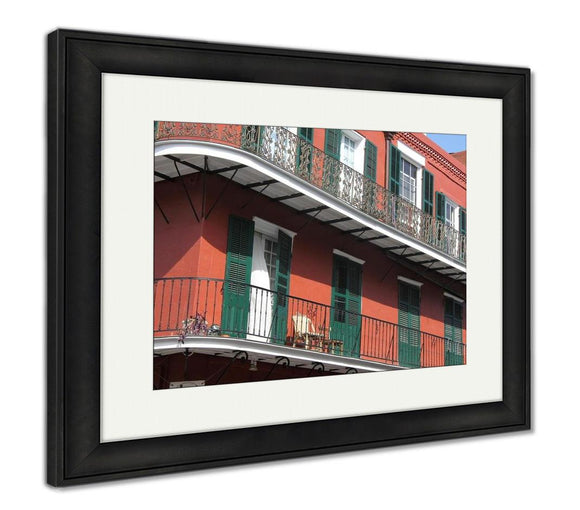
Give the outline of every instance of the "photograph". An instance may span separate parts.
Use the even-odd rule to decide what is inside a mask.
[[[373,131],[342,127],[301,127],[158,121],[152,126],[154,150],[154,242],[152,376],[154,390],[463,365],[470,363],[466,319],[467,243],[467,138],[465,134]]]

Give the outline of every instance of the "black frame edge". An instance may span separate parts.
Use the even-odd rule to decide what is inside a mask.
[[[64,137],[64,64],[65,56],[63,48],[64,36],[61,32],[56,31],[48,35],[46,44],[47,62],[47,114],[46,121],[47,143],[46,149],[47,161],[46,225],[47,275],[46,318],[47,329],[46,368],[47,385],[46,462],[47,483],[56,486],[61,485],[64,479],[63,464],[63,407],[62,392],[63,386],[62,369],[63,335],[63,273],[64,263],[62,241],[63,241],[64,205],[60,199],[63,195],[64,185],[64,177],[63,173],[64,159],[63,143]]]
[[[47,52],[47,369],[47,483],[54,486],[73,485],[143,476],[315,455],[531,429],[530,392],[530,136],[531,74],[530,69],[453,63],[416,61],[401,59],[228,45],[66,30],[58,30],[48,35]],[[73,230],[67,222],[65,165],[70,163],[67,144],[72,145],[67,129],[67,74],[70,70],[68,52],[70,41],[76,48],[73,58],[98,72],[107,61],[97,59],[85,51],[87,41],[102,43],[143,44],[176,48],[247,52],[255,56],[261,55],[336,59],[356,64],[381,65],[467,72],[478,72],[502,75],[504,107],[510,108],[515,117],[509,121],[518,124],[516,136],[510,142],[520,154],[504,155],[504,169],[508,164],[517,167],[521,193],[517,200],[506,201],[503,196],[504,211],[513,211],[521,228],[518,236],[506,239],[508,232],[504,229],[504,242],[519,254],[522,263],[511,278],[507,294],[504,278],[504,301],[518,311],[519,329],[512,325],[515,340],[508,345],[504,341],[504,402],[445,408],[468,421],[478,412],[493,411],[494,417],[486,426],[443,432],[417,431],[415,435],[379,440],[233,457],[160,464],[139,468],[117,466],[112,470],[110,455],[115,461],[124,454],[134,455],[138,447],[150,448],[181,443],[193,448],[206,438],[219,442],[220,432],[115,443],[100,444],[93,428],[84,435],[71,429],[73,422],[67,414],[75,407],[79,393],[65,395],[65,380],[74,379],[79,375],[70,369],[70,353],[66,350],[66,328],[70,327],[65,314],[67,293],[66,266],[70,248],[66,242],[66,234]],[[404,423],[416,416],[445,416],[445,411],[430,410],[331,420],[343,427],[352,427],[361,418],[377,427],[391,422]],[[270,429],[268,437],[274,445],[277,438],[288,433],[296,424],[226,431],[232,437],[251,437],[260,429]],[[318,422],[304,422],[298,425],[314,430]],[[506,118],[504,114],[504,148],[508,147],[506,139]],[[504,252],[504,267],[509,267],[510,259]],[[90,389],[89,385],[81,388],[81,392]],[[504,327],[506,323],[506,312],[504,308]]]

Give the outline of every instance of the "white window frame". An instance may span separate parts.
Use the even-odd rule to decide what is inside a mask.
[[[404,168],[404,164],[401,165],[400,174],[400,188],[399,192],[401,197],[417,206],[418,201],[418,197],[419,183],[422,179],[421,178],[421,168],[416,165],[415,163],[404,157],[403,156],[402,161],[407,163],[412,166],[415,170],[414,185],[415,185],[414,194],[414,200],[408,200],[408,198],[403,195],[403,190]]]
[[[445,224],[453,227],[454,229],[459,231],[459,216],[460,206],[446,196],[445,199],[445,209],[444,214],[445,220]],[[453,219],[452,223],[447,223],[447,207],[450,206],[453,211]]]
[[[397,142],[397,147],[401,153],[402,158],[417,168],[415,183],[416,186],[415,191],[415,201],[411,203],[422,210],[423,188],[423,178],[426,165],[426,158],[400,141]],[[401,175],[402,173],[402,167],[401,169]]]
[[[342,130],[342,134],[340,142],[340,159],[344,164],[348,164],[343,161],[343,157],[342,150],[344,144],[342,140],[346,137],[353,141],[355,145],[354,152],[354,166],[348,165],[360,174],[364,174],[365,141],[365,137],[353,130]]]

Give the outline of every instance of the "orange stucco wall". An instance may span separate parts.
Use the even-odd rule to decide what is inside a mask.
[[[398,320],[398,277],[402,276],[421,282],[421,331],[440,337],[444,335],[444,291],[433,283],[392,261],[375,245],[358,241],[354,236],[343,234],[339,229],[313,221],[281,203],[273,201],[251,189],[246,189],[232,182],[222,195],[227,180],[218,175],[204,177],[198,173],[184,176],[183,182],[160,182],[155,185],[155,198],[169,222],[165,220],[159,208],[155,208],[155,239],[154,278],[199,277],[221,279],[225,277],[228,225],[230,214],[250,219],[256,216],[297,233],[293,242],[289,295],[330,305],[332,292],[333,248],[365,261],[362,268],[362,314],[395,324]],[[434,191],[439,191],[462,207],[466,207],[465,166],[459,162],[455,174],[432,153],[441,150],[423,135],[418,134],[411,140],[403,133],[388,133],[377,131],[357,131],[377,147],[377,183],[388,189],[388,163],[389,144],[402,140],[420,153],[420,147],[425,147],[426,167],[434,176]],[[192,124],[175,123],[163,136],[173,138],[173,128],[181,139],[200,139],[210,142],[239,146],[241,126],[203,125],[204,131]],[[173,307],[185,306],[192,283],[172,282],[156,288],[156,299],[162,295],[166,301],[170,295]],[[206,289],[203,306],[215,309],[218,321],[221,307],[221,294],[217,283],[213,283],[213,295]],[[361,351],[379,348],[370,345],[377,335],[363,329],[361,336]],[[325,129],[314,128],[313,145],[324,152]],[[182,313],[174,309],[155,309],[155,322],[160,325],[169,314]],[[396,357],[397,341],[391,345],[379,347]],[[182,185],[184,184],[200,219],[196,219]],[[383,331],[380,337],[389,337],[389,332]],[[466,337],[464,312],[464,342]],[[203,293],[201,287],[193,292]]]
[[[393,262],[375,245],[358,241],[354,236],[343,234],[339,229],[313,221],[282,204],[273,201],[264,196],[256,196],[256,192],[231,183],[224,195],[216,202],[226,183],[225,178],[218,176],[206,176],[205,213],[216,203],[208,218],[196,221],[181,182],[160,182],[155,185],[155,197],[169,220],[168,225],[159,210],[155,210],[155,278],[174,277],[198,277],[224,279],[225,272],[229,214],[251,219],[255,216],[297,233],[293,241],[289,295],[330,305],[332,289],[333,249],[337,249],[365,261],[362,270],[362,314],[396,324],[398,320],[398,275],[421,281],[421,330],[439,336],[444,336],[444,304],[443,291],[434,284]],[[184,181],[199,216],[203,200],[201,174],[185,176]],[[221,312],[221,295],[219,289],[204,305]],[[388,348],[392,356],[396,357],[397,341],[394,337],[392,344],[381,346],[383,356]],[[363,331],[361,339],[361,352],[369,352],[369,346],[364,344],[372,338]],[[164,291],[173,293],[174,301],[179,298],[179,288]],[[156,311],[156,322],[160,312]]]

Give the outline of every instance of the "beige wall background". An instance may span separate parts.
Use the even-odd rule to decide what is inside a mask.
[[[292,508],[298,505],[310,507],[361,508],[386,505],[413,508],[502,508],[549,504],[553,508],[568,508],[576,498],[576,470],[567,464],[580,454],[576,425],[578,334],[565,320],[575,315],[573,290],[579,284],[575,263],[576,207],[579,183],[575,153],[579,115],[576,19],[568,3],[556,0],[547,7],[490,0],[484,4],[449,1],[398,3],[368,1],[326,4],[299,0],[291,2],[198,2],[175,0],[169,3],[147,1],[86,3],[56,0],[33,6],[13,3],[5,13],[1,35],[3,88],[0,130],[4,151],[0,197],[3,243],[0,252],[2,272],[2,418],[2,499],[16,507],[57,509],[132,506],[157,509],[177,505],[192,508]],[[122,33],[437,60],[532,67],[533,75],[533,143],[534,206],[533,253],[534,294],[533,299],[534,430],[528,432],[400,447],[103,484],[63,490],[49,489],[44,483],[44,366],[44,237],[45,35],[57,27]]]

